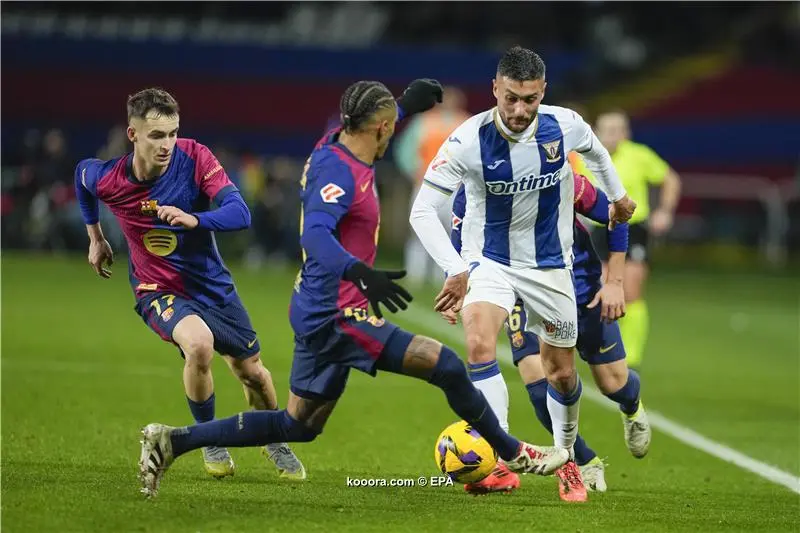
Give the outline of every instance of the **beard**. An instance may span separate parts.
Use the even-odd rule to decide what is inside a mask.
[[[509,118],[500,113],[500,116],[503,123],[508,129],[515,133],[520,133],[526,130],[530,126],[533,121],[535,114],[531,115],[529,118],[521,117],[515,117]]]

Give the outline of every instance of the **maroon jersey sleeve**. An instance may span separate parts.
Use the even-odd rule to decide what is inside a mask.
[[[235,186],[228,176],[221,164],[208,147],[195,141],[190,141],[193,145],[188,147],[187,151],[195,161],[195,174],[194,179],[203,194],[213,201],[219,202],[222,199],[217,197],[221,192],[226,193],[232,190],[236,190]]]

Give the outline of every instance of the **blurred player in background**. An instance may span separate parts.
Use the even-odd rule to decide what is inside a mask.
[[[213,421],[215,414],[215,399],[211,366],[215,350],[220,353],[236,377],[242,382],[247,402],[254,410],[278,409],[277,399],[270,373],[263,367],[256,333],[238,295],[232,278],[217,249],[214,232],[246,229],[250,223],[249,209],[222,167],[208,148],[194,140],[178,138],[179,106],[171,94],[159,89],[145,89],[129,97],[127,137],[135,146],[132,153],[111,160],[85,159],[78,164],[75,175],[76,191],[90,241],[88,259],[96,273],[103,278],[110,278],[113,253],[98,220],[98,199],[105,203],[119,222],[129,248],[129,277],[136,299],[135,310],[150,328],[164,340],[178,346],[185,360],[183,378],[188,405],[196,422]],[[285,443],[273,443],[263,450],[285,478],[305,479],[305,468]],[[234,474],[234,463],[227,449],[207,446],[202,450],[206,471],[215,478]],[[212,200],[219,208],[209,211]]]
[[[575,149],[594,163],[612,201],[611,223],[627,222],[635,208],[616,175],[608,153],[582,118],[568,108],[540,105],[546,88],[544,62],[535,52],[521,47],[513,47],[502,56],[492,85],[497,107],[473,116],[452,133],[428,169],[423,186],[412,207],[411,224],[426,249],[448,276],[437,299],[435,310],[461,312],[462,304],[470,371],[476,386],[482,390],[504,427],[508,427],[508,392],[496,360],[497,335],[520,297],[529,316],[527,327],[540,338],[542,361],[548,381],[548,404],[556,446],[574,456],[573,447],[577,433],[581,384],[575,368],[574,349],[577,338],[577,310],[571,274],[574,208],[574,184],[567,154]],[[444,227],[439,223],[437,212],[463,182],[466,196],[466,214],[462,224],[463,258],[454,248]],[[587,498],[577,465],[571,460],[561,472],[562,481],[569,484],[569,498],[579,502]]]
[[[466,108],[466,97],[462,91],[455,87],[445,87],[443,93],[443,103],[427,113],[418,115],[411,119],[408,126],[399,134],[395,144],[395,160],[398,167],[413,183],[411,202],[415,198],[421,186],[425,172],[441,146],[453,130],[469,118]],[[413,231],[409,233],[404,252],[405,267],[408,281],[415,284],[434,282],[439,283],[443,274],[436,263],[428,254]],[[446,224],[450,217],[451,205],[444,205],[438,214],[442,224]]]
[[[624,349],[616,319],[624,315],[625,308],[623,283],[628,232],[628,224],[620,224],[608,232],[609,252],[608,269],[605,284],[601,280],[602,266],[586,229],[576,218],[575,223],[573,279],[578,307],[578,329],[577,348],[580,355],[590,366],[597,386],[609,398],[619,404],[622,415],[625,442],[630,452],[636,457],[643,457],[649,449],[651,432],[646,413],[640,402],[640,383],[638,373],[627,368]],[[547,383],[541,361],[539,340],[536,335],[527,330],[527,315],[522,301],[518,300],[505,325],[515,364],[518,368],[538,418],[545,428],[552,433],[552,423],[547,406]],[[586,177],[575,174],[575,211],[606,226],[609,222],[608,215],[609,201],[603,192],[596,189]],[[605,492],[604,464],[578,434],[575,443],[575,458],[587,488],[600,492]],[[463,186],[458,192],[454,201],[452,218],[451,239],[456,250],[461,251],[461,225],[466,210],[466,197]],[[474,492],[508,491],[517,488],[519,482],[516,476],[498,475],[488,483],[477,483],[467,489]],[[452,324],[457,323],[457,315],[450,310],[442,314]],[[566,487],[560,483],[560,493],[563,499]]]
[[[628,364],[636,369],[641,365],[649,328],[648,310],[644,297],[644,288],[649,272],[649,242],[651,237],[662,237],[673,225],[674,214],[680,198],[681,182],[679,175],[649,147],[631,140],[631,132],[627,115],[621,111],[610,111],[598,115],[595,126],[597,136],[610,153],[615,167],[624,186],[638,207],[630,222],[630,237],[625,274],[626,315],[619,322],[627,352]],[[649,199],[649,186],[661,186],[658,205],[651,211]],[[595,240],[602,257],[607,247],[605,232],[597,231]]]
[[[295,283],[289,313],[296,340],[289,399],[286,410],[245,412],[230,418],[179,429],[155,423],[145,427],[140,460],[141,489],[148,497],[156,496],[162,476],[177,456],[202,446],[255,446],[277,441],[308,442],[318,437],[345,388],[352,367],[375,377],[378,370],[420,378],[442,389],[453,412],[473,426],[514,470],[546,475],[565,463],[569,455],[564,449],[537,447],[519,441],[503,430],[484,396],[472,384],[459,355],[437,341],[407,332],[381,318],[380,304],[391,312],[406,308],[412,296],[394,282],[405,273],[372,269],[376,255],[380,213],[375,184],[375,162],[385,154],[399,117],[425,111],[441,100],[441,86],[433,80],[414,80],[397,102],[385,85],[374,81],[360,81],[348,87],[341,99],[342,126],[329,132],[317,145],[306,164],[301,181],[303,265]],[[370,304],[375,315],[368,315]]]

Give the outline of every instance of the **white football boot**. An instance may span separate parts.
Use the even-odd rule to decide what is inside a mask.
[[[141,452],[139,464],[139,475],[142,486],[141,491],[148,499],[157,496],[161,479],[174,460],[170,435],[173,427],[155,423],[148,425],[142,429]]]

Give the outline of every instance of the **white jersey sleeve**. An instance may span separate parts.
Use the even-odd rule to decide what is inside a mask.
[[[427,252],[449,277],[467,271],[468,266],[453,246],[448,231],[439,220],[438,211],[447,202],[447,197],[458,189],[464,178],[467,169],[461,160],[463,144],[457,136],[458,129],[442,146],[437,155],[431,162],[424,177],[423,183],[411,209],[410,220],[411,225]]]
[[[436,156],[430,163],[422,181],[429,186],[442,192],[447,195],[454,193],[459,187],[463,180],[467,170],[463,160],[464,144],[455,131],[444,143],[440,148]]]
[[[607,194],[610,201],[614,202],[625,196],[626,192],[616,171],[609,153],[596,136],[589,125],[573,110],[574,119],[568,134],[570,138],[565,142],[583,156],[589,168]]]

